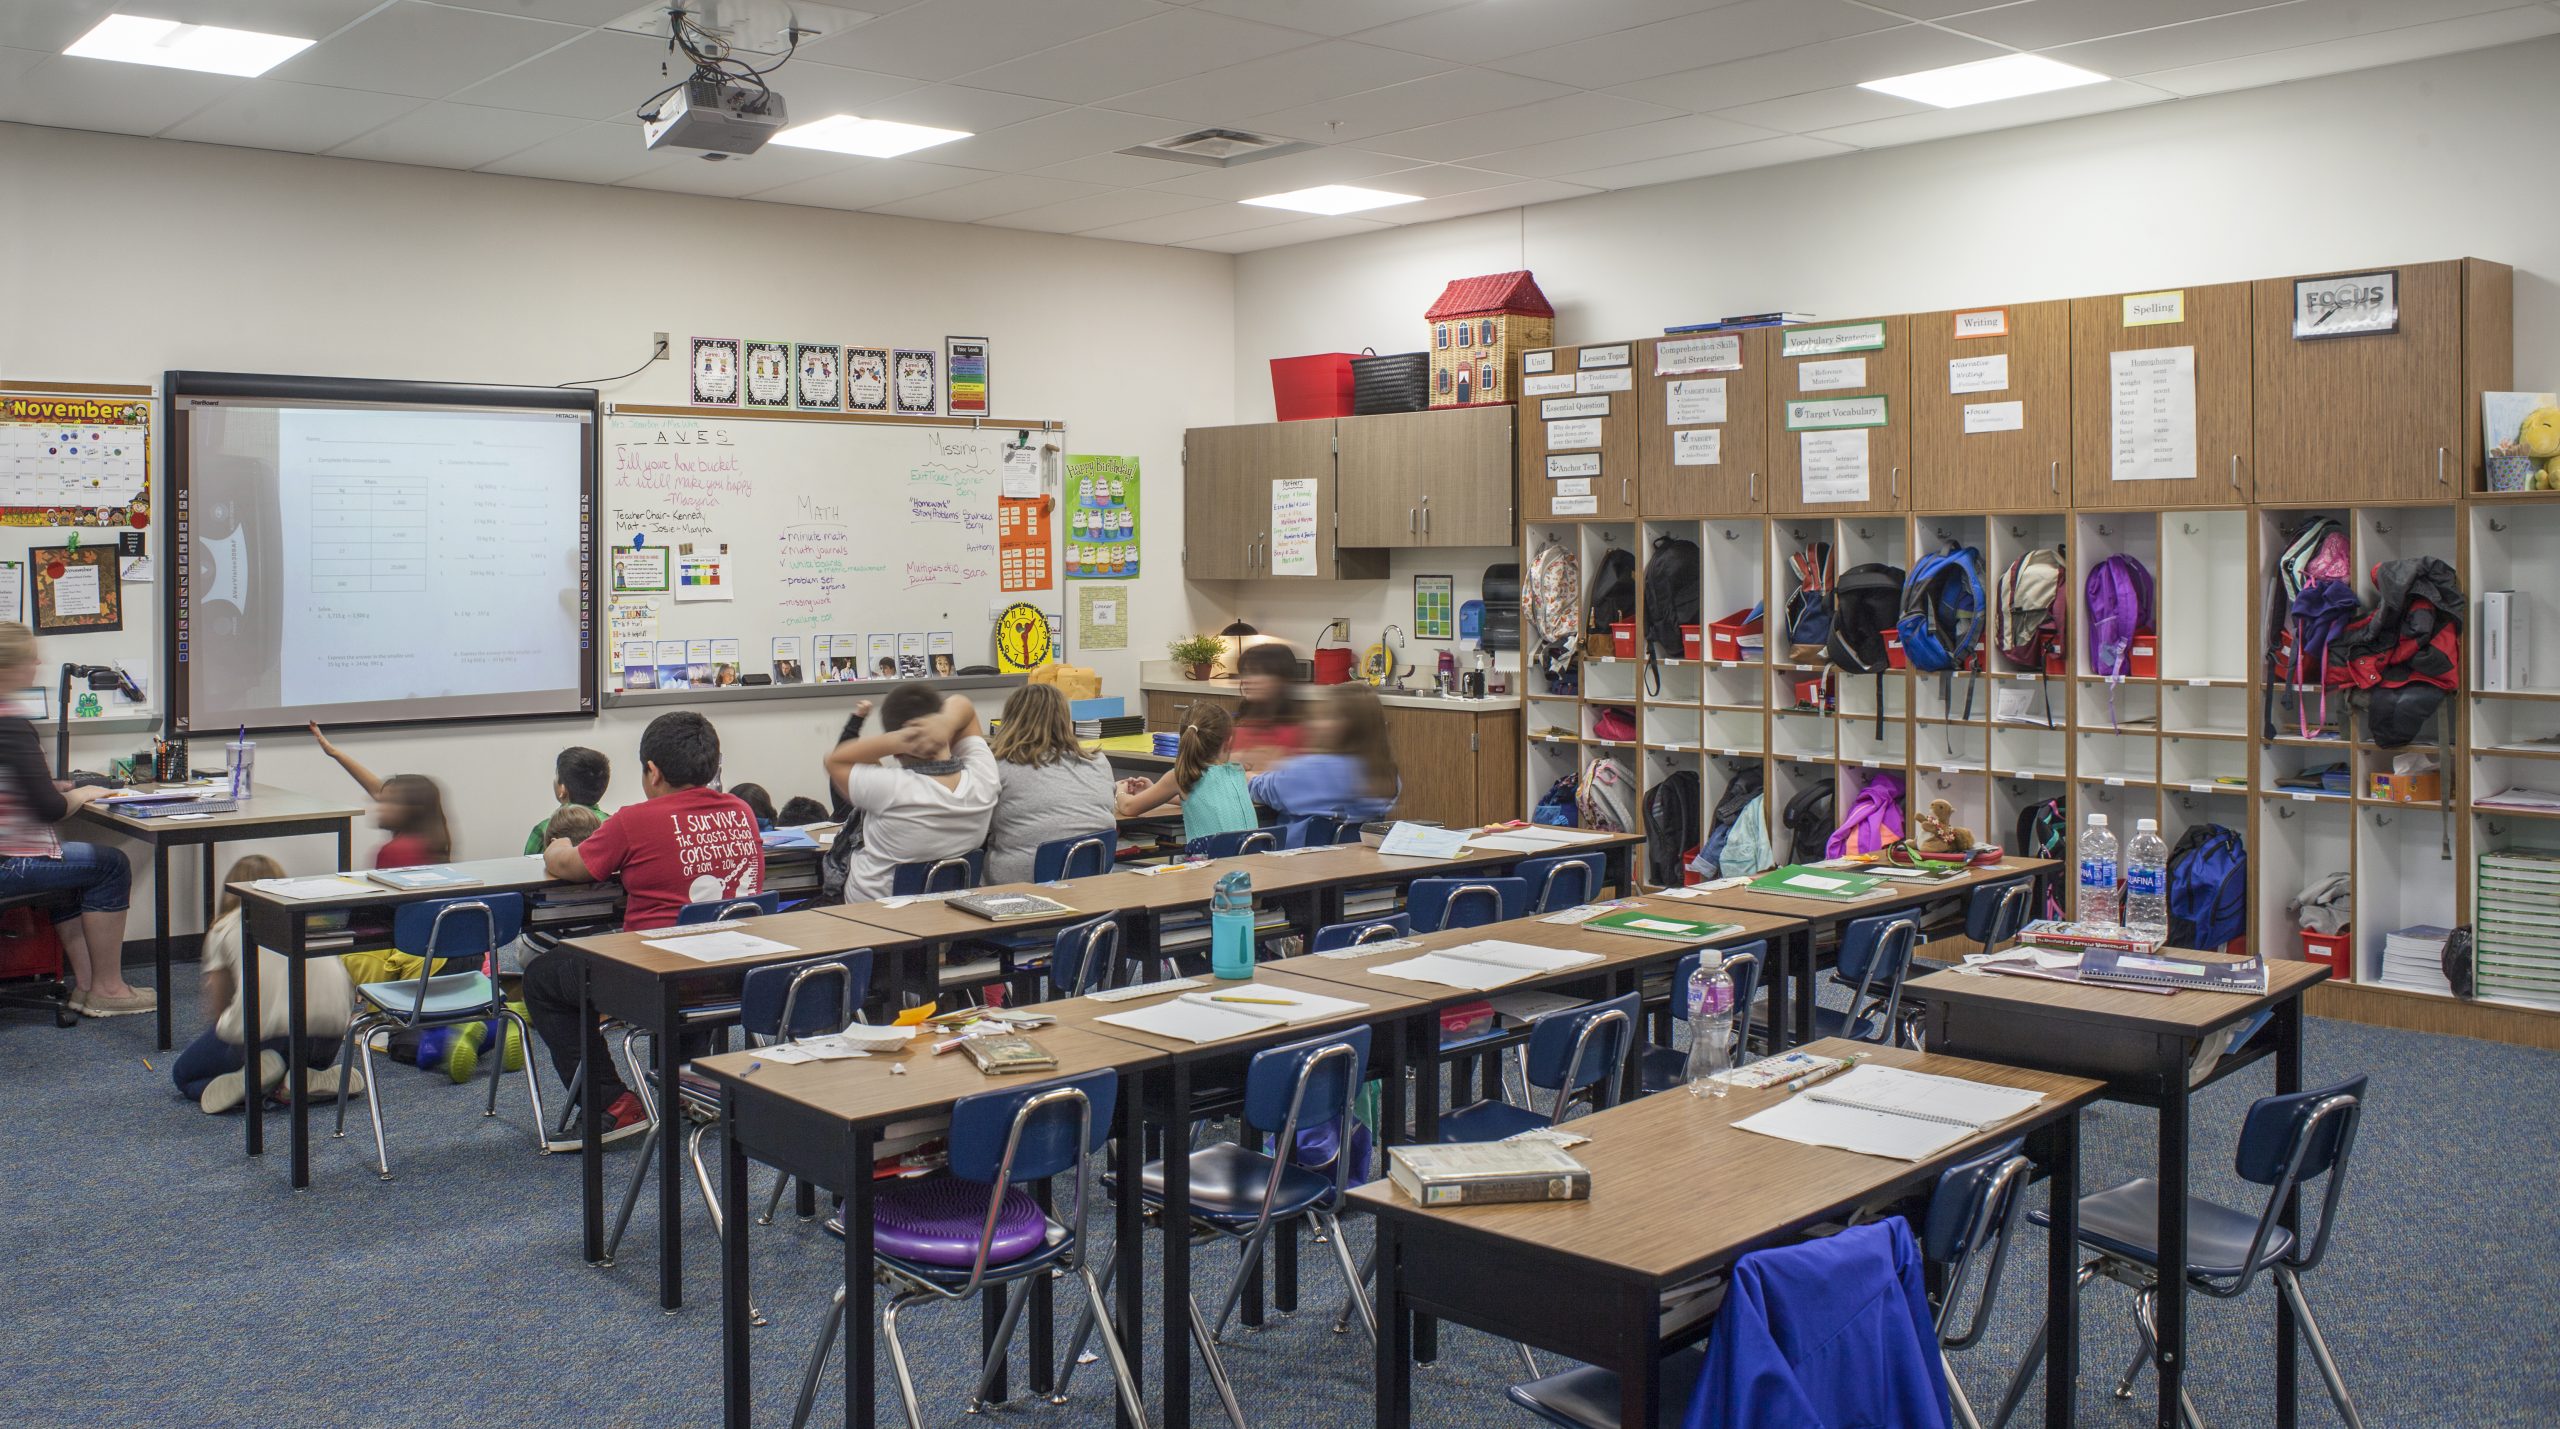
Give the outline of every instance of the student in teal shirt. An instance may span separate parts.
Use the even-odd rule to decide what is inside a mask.
[[[599,805],[609,783],[610,765],[606,755],[590,748],[572,746],[562,750],[555,760],[555,805],[582,807],[594,812],[600,820],[606,816]],[[551,814],[547,813],[530,830],[523,853],[528,854],[544,853]]]
[[[1197,700],[1182,729],[1174,769],[1152,781],[1137,776],[1123,782],[1115,802],[1116,817],[1127,818],[1146,813],[1180,795],[1186,840],[1194,842],[1216,834],[1248,831],[1258,826],[1258,816],[1247,791],[1247,778],[1242,766],[1226,760],[1233,734],[1233,720],[1224,707]]]

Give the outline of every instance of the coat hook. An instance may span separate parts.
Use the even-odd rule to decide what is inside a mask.
[[[2026,539],[2026,534],[2020,525],[2014,523],[2008,528],[2013,539]]]
[[[2487,831],[2494,837],[2503,837],[2507,832],[2506,826],[2493,820],[2486,824]]]
[[[2182,522],[2182,534],[2190,536],[2198,534],[2198,529],[2190,522]]]
[[[2278,816],[2283,819],[2293,819],[2296,815],[2296,811],[2290,808],[2279,808],[2277,811]]]
[[[1741,538],[1741,532],[1732,528],[1725,528],[1723,532],[1724,538],[1729,541],[1734,541]]]
[[[2377,521],[2374,527],[2376,534],[2386,535],[2390,533],[2392,529],[2389,524]]]
[[[2096,528],[2097,534],[2101,537],[2107,537],[2112,536],[2107,524],[2101,523]]]
[[[2493,517],[2488,522],[2488,529],[2494,533],[2504,533],[2507,529],[2507,524]]]
[[[2387,827],[2391,825],[2395,816],[2388,814],[2378,814],[2375,820],[2377,827]]]
[[[1861,540],[1867,540],[1872,539],[1869,528],[1863,526],[1857,527],[1857,534]]]

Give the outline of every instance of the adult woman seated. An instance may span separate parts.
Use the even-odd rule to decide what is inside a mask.
[[[0,714],[0,897],[54,891],[67,896],[51,914],[75,983],[68,1005],[75,1013],[98,1018],[140,1014],[157,1009],[156,995],[127,984],[121,966],[130,884],[129,864],[121,851],[84,842],[64,842],[55,827],[108,790],[70,787],[54,779],[33,724],[14,710]],[[37,682],[37,651],[33,634],[21,623],[0,621],[0,690],[23,691]]]

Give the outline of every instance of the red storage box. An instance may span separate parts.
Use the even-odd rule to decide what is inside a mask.
[[[2067,674],[2066,655],[2061,649],[2055,649],[2047,654],[2043,671],[2046,675],[2059,677]]]
[[[1286,421],[1342,417],[1354,414],[1354,381],[1351,363],[1354,353],[1324,353],[1270,360],[1277,420]]]
[[[1907,658],[1901,641],[1897,632],[1890,631],[1885,634],[1885,642],[1889,669],[1899,670],[1907,668]]]
[[[1612,654],[1620,658],[1634,658],[1638,653],[1634,623],[1630,621],[1610,623],[1609,630]]]
[[[2353,982],[2354,964],[2352,926],[2333,934],[2319,934],[2306,929],[2301,932],[2305,961],[2329,967],[2334,981]]]
[[[1694,661],[1703,658],[1704,644],[1704,633],[1701,626],[1694,625],[1682,625],[1680,629],[1682,642],[1682,659]]]
[[[2139,678],[2152,678],[2158,675],[2158,645],[2156,633],[2138,630],[2130,643],[2128,651],[2128,676]]]
[[[1489,1001],[1477,1000],[1450,1006],[1439,1013],[1441,1046],[1446,1047],[1480,1037],[1492,1029],[1495,1019],[1495,1010]]]
[[[1708,658],[1723,661],[1737,661],[1743,659],[1741,648],[1744,637],[1764,632],[1764,619],[1747,609],[1732,614],[1708,626]]]

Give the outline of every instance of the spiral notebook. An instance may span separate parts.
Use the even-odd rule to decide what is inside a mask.
[[[2033,1109],[2045,1099],[2042,1093],[1871,1064],[1858,1067],[1734,1124],[1740,1128],[1795,1142],[1909,1161],[1924,1160],[1950,1146]]]

